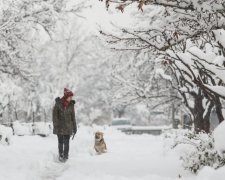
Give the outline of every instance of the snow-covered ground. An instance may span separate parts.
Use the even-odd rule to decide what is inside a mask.
[[[56,180],[71,180],[75,179],[84,180],[174,180],[179,179],[180,175],[182,180],[192,180],[199,179],[190,173],[182,169],[179,159],[178,153],[174,151],[169,151],[164,145],[162,136],[140,135],[126,135],[112,128],[105,127],[84,127],[80,127],[76,136],[70,145],[70,159],[65,163],[59,163],[57,160],[57,141],[56,136],[52,135],[44,138],[39,136],[14,136],[12,140],[12,144],[9,146],[0,145],[0,180]],[[93,149],[94,142],[93,139],[95,130],[100,130],[104,132],[105,139],[108,149],[108,153],[100,155],[96,155]],[[200,180],[204,180],[205,174],[204,172]],[[210,170],[205,172],[210,172]]]

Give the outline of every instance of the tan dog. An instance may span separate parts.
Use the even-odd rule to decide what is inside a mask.
[[[95,143],[94,147],[97,153],[101,154],[102,153],[106,153],[107,151],[106,143],[105,142],[103,137],[103,133],[98,131],[98,132],[95,133]]]

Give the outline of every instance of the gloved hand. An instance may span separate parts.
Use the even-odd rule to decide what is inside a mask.
[[[73,130],[73,134],[76,134],[77,132],[77,128],[74,128]]]
[[[73,128],[73,133],[72,140],[73,140],[75,135],[77,131],[76,127],[74,130]]]

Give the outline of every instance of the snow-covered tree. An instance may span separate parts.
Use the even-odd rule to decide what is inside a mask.
[[[138,51],[142,50],[147,51],[157,60],[161,60],[162,64],[166,64],[171,67],[176,83],[175,89],[177,89],[190,111],[190,107],[187,103],[189,99],[192,104],[191,114],[197,131],[202,130],[209,132],[209,118],[212,108],[215,107],[219,120],[222,121],[223,117],[221,111],[221,98],[225,99],[218,91],[218,86],[223,86],[223,81],[220,77],[223,71],[223,62],[219,68],[217,63],[212,63],[218,60],[223,61],[223,51],[224,47],[220,40],[222,35],[218,38],[218,31],[223,31],[225,23],[224,15],[225,11],[224,1],[219,0],[215,1],[208,0],[204,1],[193,1],[186,0],[182,1],[164,0],[158,0],[152,1],[148,0],[138,1],[109,1],[105,1],[107,5],[115,5],[117,9],[121,10],[122,12],[137,3],[139,9],[144,12],[142,17],[140,17],[140,21],[148,22],[148,25],[140,26],[136,29],[122,29],[122,34],[113,34],[102,32],[108,39],[108,42],[111,43],[114,49]],[[214,54],[213,59],[202,58],[196,52],[190,52],[190,46],[194,46],[207,55],[207,44],[211,44]],[[197,107],[202,107],[202,110],[198,110]],[[187,88],[183,86],[192,86]],[[217,80],[214,81],[215,76]],[[182,53],[182,59],[180,56]],[[220,71],[215,69],[220,69]]]
[[[154,61],[154,60],[149,53],[128,53],[124,52],[118,56],[118,61],[114,62],[112,75],[114,80],[113,89],[113,101],[114,107],[121,106],[127,107],[126,106],[143,102],[148,106],[151,111],[155,111],[161,109],[170,107],[174,103],[178,105],[180,102],[180,98],[175,90],[173,90],[171,84],[168,80],[172,80],[171,76],[165,74],[163,70],[158,68],[162,64]],[[161,79],[162,76],[165,79]]]
[[[78,2],[51,0],[44,1],[40,0],[33,0],[29,1],[25,0],[14,1],[9,0],[9,1],[2,0],[0,10],[0,36],[1,40],[0,45],[0,56],[1,60],[0,65],[0,73],[1,77],[0,82],[0,87],[1,91],[0,96],[0,115],[3,116],[3,120],[9,119],[8,121],[19,118],[31,120],[38,119],[40,120],[40,112],[45,111],[46,107],[50,108],[50,101],[52,92],[47,83],[40,84],[40,80],[49,77],[44,75],[46,75],[48,71],[46,64],[41,64],[39,60],[43,54],[40,54],[40,49],[49,41],[53,40],[57,35],[58,23],[63,21],[66,22],[66,17],[71,14],[77,17],[81,11],[85,6],[84,2],[76,1]]]
[[[93,121],[102,121],[99,119],[104,119],[102,123],[108,123],[111,118],[111,110],[110,112],[111,101],[109,92],[110,88],[110,74],[109,65],[107,61],[110,57],[110,53],[103,47],[102,42],[89,31],[84,24],[85,22],[80,18],[70,14],[56,25],[58,28],[54,40],[46,42],[46,44],[40,48],[38,54],[39,54],[36,65],[38,74],[36,97],[40,103],[40,107],[46,112],[51,111],[54,100],[57,96],[62,96],[64,87],[71,89],[75,94],[77,118],[77,122],[82,122],[88,124],[92,124]]]

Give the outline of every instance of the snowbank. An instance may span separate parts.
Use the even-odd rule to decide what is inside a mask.
[[[79,124],[78,131],[74,140],[70,142],[70,157],[68,161],[62,164],[57,161],[58,150],[57,147],[57,137],[54,135],[50,135],[46,138],[42,138],[38,136],[15,136],[12,146],[0,148],[0,179],[15,180],[24,180],[28,179],[43,180],[57,179],[58,180],[78,179],[87,180],[113,180],[117,179],[122,180],[173,180],[177,179],[188,180],[220,180],[224,179],[225,169],[223,168],[216,170],[209,167],[205,167],[199,172],[197,176],[185,171],[181,165],[180,156],[177,150],[164,150],[164,143],[165,139],[161,136],[143,135],[127,135],[111,127],[105,126],[99,126],[93,125],[92,127]],[[94,133],[97,131],[102,131],[108,148],[108,153],[101,155],[96,155],[94,151]],[[177,130],[171,133],[171,137],[183,134],[188,130],[182,131]],[[47,133],[46,123],[37,123],[37,129],[43,126]]]
[[[220,168],[213,173],[210,179],[211,180],[224,180],[225,174],[225,167],[222,167]]]
[[[219,155],[215,147],[214,139],[212,134],[201,133],[197,134],[193,133],[192,131],[176,130],[171,130],[164,134],[165,141],[164,139],[164,142],[166,146],[170,145],[169,147],[173,148],[177,154],[179,154],[183,163],[182,164],[183,167],[188,170],[195,173],[199,172],[202,169],[206,167],[204,166],[209,166],[215,169],[219,168],[224,166],[225,162],[224,161]]]
[[[224,180],[225,172],[225,167],[222,167],[216,170],[212,169],[214,168],[208,167],[207,166],[205,167],[199,172],[197,178],[195,179],[200,180]]]
[[[197,177],[199,177],[196,179],[203,180],[208,180],[208,178],[212,176],[215,172],[215,171],[216,170],[211,167],[206,166],[200,170]]]
[[[14,136],[14,143],[8,148],[0,148],[0,179],[15,180],[26,180],[30,179],[41,180],[48,180],[52,179],[63,180],[70,180],[74,179],[85,180],[141,180],[147,180],[151,179],[156,180],[173,180],[177,178],[180,173],[184,178],[186,174],[183,170],[180,164],[179,157],[175,154],[167,152],[166,155],[163,150],[162,138],[160,136],[142,135],[127,135],[113,128],[106,126],[94,126],[90,127],[79,125],[78,131],[73,141],[70,142],[70,149],[69,160],[65,163],[59,163],[57,160],[58,151],[57,144],[57,138],[54,134],[44,138],[37,136]],[[96,155],[94,149],[94,133],[97,131],[103,131],[108,150],[107,153],[100,155]],[[185,180],[193,180],[191,179],[182,179]]]
[[[25,135],[32,135],[32,124],[30,123],[25,123],[27,124],[23,123],[25,124],[18,122],[20,121],[17,121],[13,122],[13,127],[15,136],[16,135],[22,136]]]
[[[13,135],[12,128],[1,125],[0,126],[0,143],[4,145],[9,145],[11,143],[12,135]]]
[[[52,123],[40,122],[35,122],[33,125],[33,131],[35,135],[48,136],[51,134],[52,134],[52,128],[53,130]]]
[[[19,121],[15,121],[13,124],[14,134],[17,135],[21,136],[28,135],[36,135],[47,136],[51,134],[52,134],[52,128],[53,130],[52,123],[43,122],[27,123],[20,123]]]
[[[215,147],[221,157],[225,157],[225,121],[223,121],[214,131],[213,136],[214,134],[215,143]]]

